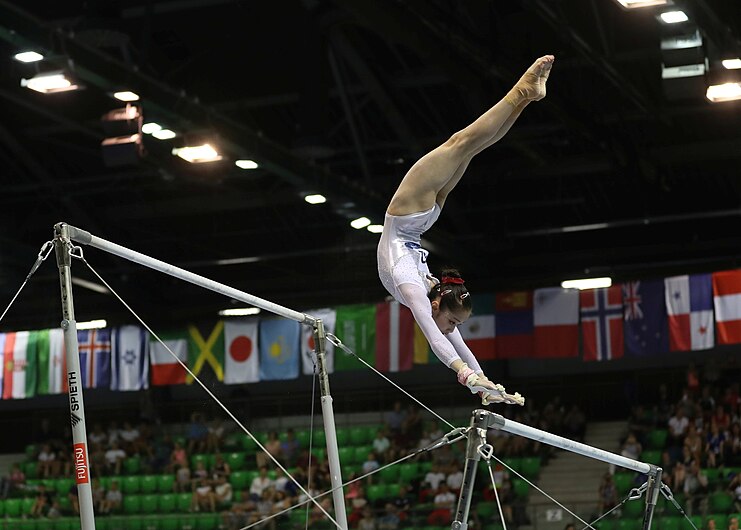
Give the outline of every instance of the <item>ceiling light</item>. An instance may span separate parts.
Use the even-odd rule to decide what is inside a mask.
[[[714,103],[737,100],[741,99],[741,83],[737,82],[733,82],[720,85],[713,85],[708,87],[706,94],[707,99]]]
[[[152,135],[155,138],[161,140],[166,140],[171,139],[176,137],[176,133],[174,131],[167,129],[160,129],[160,130],[153,132]]]
[[[326,202],[327,201],[326,197],[320,194],[309,194],[304,197],[304,199],[307,203],[312,204],[321,204]]]
[[[367,225],[367,230],[372,233],[382,233],[383,229],[383,225],[376,224],[372,224],[368,226]]]
[[[236,308],[221,310],[217,313],[221,316],[243,316],[256,315],[260,313],[260,308],[252,307],[250,308]]]
[[[107,327],[107,321],[103,319],[94,320],[82,322],[78,322],[76,326],[77,330],[95,329],[99,329]]]
[[[666,24],[673,24],[685,22],[689,20],[688,16],[684,12],[680,10],[674,11],[668,11],[660,14],[659,16],[662,22]]]
[[[28,51],[24,52],[17,53],[14,57],[14,59],[20,62],[27,63],[36,62],[42,60],[44,56],[34,51]]]
[[[128,102],[137,101],[140,99],[138,94],[130,91],[121,91],[113,93],[113,97],[121,101]]]
[[[564,288],[573,288],[582,290],[586,289],[603,288],[610,287],[612,284],[611,278],[607,277],[602,277],[596,278],[570,280],[562,281],[561,286]]]
[[[154,122],[149,122],[142,125],[142,133],[147,134],[152,134],[163,130],[162,126]]]
[[[616,0],[619,4],[625,8],[630,9],[634,9],[641,8],[658,6],[663,5],[667,5],[671,4],[671,0]]]
[[[741,69],[741,58],[736,58],[732,59],[727,59],[722,61],[722,64],[724,68],[729,69]]]
[[[239,160],[235,161],[235,165],[241,169],[246,169],[244,170],[253,169],[257,169],[259,166],[255,161],[247,159],[241,159],[243,160]]]
[[[356,229],[360,229],[368,227],[371,223],[370,219],[366,217],[361,217],[351,221],[350,225],[354,228]]]
[[[173,148],[172,153],[187,161],[191,163],[201,163],[217,161],[223,158],[213,147],[207,144],[196,146],[188,146],[180,148]]]
[[[21,79],[21,86],[42,93],[54,93],[75,90],[79,87],[71,82],[62,72],[50,72],[48,73],[38,74],[30,79]]]

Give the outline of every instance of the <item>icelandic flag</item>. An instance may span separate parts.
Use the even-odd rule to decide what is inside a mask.
[[[665,294],[668,317],[670,347],[670,351],[684,351],[709,349],[714,347],[713,309],[712,280],[710,274],[700,274],[670,277],[665,279]]]
[[[312,375],[314,371],[315,354],[314,353],[315,346],[314,341],[314,329],[310,326],[303,326],[302,331],[301,353],[302,367],[303,374],[308,375]],[[337,314],[336,310],[332,309],[315,309],[317,310],[306,311],[306,313],[316,318],[322,320],[324,327],[326,333],[335,333]],[[325,343],[325,366],[328,373],[332,373],[334,369],[335,346],[327,340]]]
[[[149,334],[145,329],[138,326],[129,325],[116,328],[112,335],[112,352],[111,389],[121,391],[135,391],[148,388],[149,362]]]
[[[111,331],[106,328],[103,329],[77,330],[77,332],[82,384],[84,388],[109,388],[111,383]]]
[[[575,357],[579,354],[579,291],[575,289],[566,289],[558,287],[538,289],[534,291],[534,307],[533,311],[534,327],[534,356],[540,358],[552,358]]]
[[[643,281],[633,281],[623,284],[624,321],[625,341],[627,352],[638,356],[664,353],[668,351],[667,314],[666,310],[664,281],[660,280],[645,280]]]
[[[278,318],[261,320],[259,327],[259,340],[258,338],[260,357],[259,364],[260,380],[279,380],[294,379],[299,376],[299,356],[300,324],[292,320]]]
[[[718,344],[728,344],[741,343],[741,270],[732,270],[713,273],[712,277],[714,296],[714,301],[718,338]]]
[[[580,295],[580,306],[583,352],[583,360],[588,361],[601,361],[622,358],[624,351],[623,328],[623,310],[622,289],[621,285],[617,284],[607,288],[581,290]]]
[[[533,291],[516,291],[512,292],[497,293],[495,300],[496,320],[496,336],[497,356],[502,359],[531,357],[533,350]]]

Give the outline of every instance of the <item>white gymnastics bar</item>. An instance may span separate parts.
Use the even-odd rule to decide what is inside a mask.
[[[324,428],[326,434],[327,456],[330,472],[335,518],[342,530],[348,530],[332,402],[326,365],[325,353],[326,337],[322,321],[304,313],[298,312],[220,283],[132,250],[93,235],[88,232],[64,223],[56,223],[55,228],[55,244],[60,264],[60,277],[62,284],[62,300],[65,323],[69,320],[74,328],[74,316],[72,312],[72,293],[69,270],[71,261],[69,243],[71,241],[91,246],[152,269],[204,288],[247,303],[288,319],[313,327],[320,386]],[[76,335],[65,328],[65,340],[74,341],[67,346],[67,355],[77,357],[78,352]],[[94,530],[92,506],[82,517],[82,530]],[[86,436],[83,420],[82,427],[74,442],[86,445]],[[80,407],[80,416],[84,417],[84,407]],[[87,484],[86,497],[90,494]]]
[[[638,461],[522,424],[486,410],[477,409],[473,412],[468,437],[463,485],[460,494],[454,520],[451,526],[452,530],[466,530],[475,476],[481,456],[480,449],[486,445],[486,431],[490,428],[494,428],[530,439],[647,475],[646,492],[646,508],[642,529],[650,530],[654,509],[660,492],[662,468]]]

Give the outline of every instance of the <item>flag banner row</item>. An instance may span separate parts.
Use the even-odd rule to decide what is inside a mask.
[[[473,295],[473,313],[459,328],[464,340],[479,360],[516,359],[581,358],[585,361],[605,361],[629,356],[640,357],[676,351],[706,350],[721,345],[741,343],[741,270],[627,282],[606,288],[580,291],[556,288]],[[188,324],[184,328],[160,332],[161,343],[139,326],[77,331],[82,385],[86,388],[105,388],[120,391],[135,391],[154,386],[187,384],[204,375],[228,385],[291,379],[316,372],[313,329],[287,319],[246,317]],[[414,365],[437,362],[409,309],[395,301],[374,304],[361,304],[306,311],[323,321],[326,332],[335,335],[364,362],[384,372],[409,371]],[[0,333],[0,348],[2,399],[18,399],[66,392],[66,355],[62,329]],[[340,351],[326,341],[326,366],[329,373],[364,368],[357,358]]]

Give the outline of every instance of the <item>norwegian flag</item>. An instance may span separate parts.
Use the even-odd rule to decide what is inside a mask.
[[[623,357],[624,349],[623,326],[623,299],[620,284],[605,288],[584,290],[580,292],[580,306],[583,352],[584,361],[604,361]]]
[[[78,344],[80,359],[80,366],[82,382],[84,388],[109,388],[111,375],[111,345],[110,330],[106,328],[104,329],[78,330]]]

